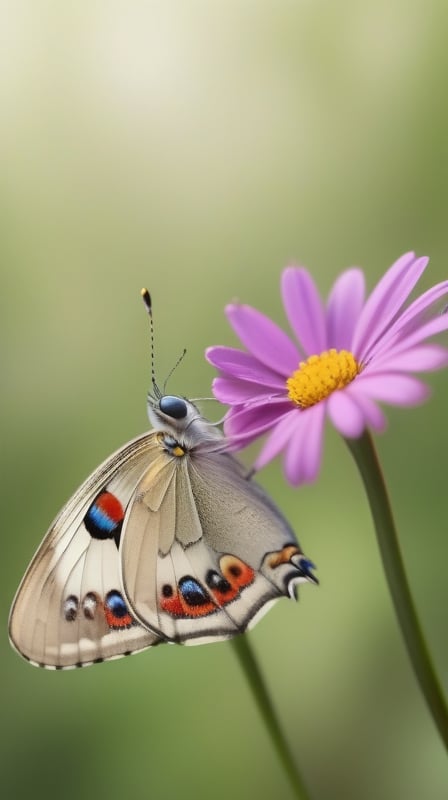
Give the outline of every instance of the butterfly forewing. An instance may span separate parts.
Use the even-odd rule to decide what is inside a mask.
[[[56,668],[80,666],[144,649],[157,642],[159,637],[137,624],[124,600],[121,583],[118,548],[124,511],[154,447],[154,433],[137,438],[113,455],[90,476],[70,500],[56,519],[33,559],[18,590],[10,615],[10,637],[14,646],[25,658],[37,665]]]

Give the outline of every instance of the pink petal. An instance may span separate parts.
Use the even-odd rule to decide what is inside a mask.
[[[229,376],[242,379],[274,388],[280,388],[285,386],[285,377],[279,375],[266,367],[250,354],[237,349],[223,346],[208,347],[205,354],[208,361],[214,366]]]
[[[244,440],[244,445],[253,440],[276,424],[283,415],[291,411],[291,402],[282,398],[273,398],[267,405],[264,401],[256,402],[242,406],[237,406],[227,414],[224,424],[224,428],[226,436],[239,439]]]
[[[433,344],[419,346],[409,349],[405,348],[405,344],[401,344],[401,348],[397,347],[385,352],[381,355],[375,356],[366,368],[371,375],[377,371],[382,372],[418,372],[436,370],[448,365],[448,350],[439,345]]]
[[[327,308],[327,348],[351,349],[354,330],[364,302],[365,286],[364,274],[361,270],[353,268],[342,273],[335,282],[329,296]]]
[[[386,418],[382,410],[373,399],[356,389],[360,384],[353,383],[345,389],[345,391],[360,409],[365,421],[366,425],[379,432],[384,431],[387,423]]]
[[[289,338],[278,326],[262,313],[247,305],[228,305],[226,309],[226,314],[233,329],[244,345],[260,362],[277,373],[284,376],[292,373],[298,367],[301,357],[297,348]]]
[[[419,297],[412,303],[403,312],[384,335],[379,343],[379,348],[386,347],[391,340],[401,339],[417,330],[427,320],[440,314],[432,307],[448,294],[448,281],[444,281],[436,285]]]
[[[286,478],[294,487],[304,483],[309,483],[315,480],[319,472],[322,455],[322,444],[326,403],[323,402],[299,413],[298,420],[294,424],[294,428],[285,456],[284,465]]]
[[[315,284],[309,273],[304,268],[288,267],[283,271],[281,285],[283,302],[289,323],[304,351],[306,356],[320,353],[327,348],[325,314],[323,304]]]
[[[267,439],[262,448],[254,464],[254,469],[258,471],[279,454],[287,445],[292,435],[297,417],[302,412],[297,408],[285,414],[273,428],[269,434]]]
[[[414,287],[428,263],[427,257],[416,259],[414,253],[407,253],[394,263],[379,282],[367,300],[356,327],[353,340],[353,351],[360,359],[365,359],[369,351],[391,323]]]
[[[265,386],[238,379],[225,377],[218,377],[213,380],[212,386],[215,397],[222,403],[229,405],[234,405],[246,403],[252,400],[263,401],[267,402],[275,393],[275,391]],[[283,384],[282,391],[283,399],[285,399],[286,390]]]
[[[359,391],[375,400],[405,407],[422,403],[427,399],[430,393],[429,387],[417,379],[408,375],[392,374],[387,372],[371,374],[363,373],[356,378],[356,385],[357,391],[359,383]]]
[[[304,439],[310,417],[315,407],[301,413],[296,420],[294,427],[294,431],[290,438],[289,444],[286,450],[284,461],[284,470],[286,478],[291,485],[296,486],[300,485],[303,481],[303,456],[305,452]]]
[[[372,355],[379,352],[380,353],[388,347],[390,348],[397,344],[403,343],[408,348],[414,347],[424,340],[444,331],[448,329],[448,313],[443,313],[409,332],[405,335],[400,333],[382,347],[380,342],[378,348],[372,351]]]
[[[310,414],[310,421],[304,442],[306,449],[306,462],[304,466],[304,472],[305,482],[313,482],[318,476],[320,469],[322,457],[324,428],[326,413],[326,402],[321,402],[314,407],[314,412],[311,418]]]
[[[330,395],[328,399],[328,414],[335,428],[340,432],[342,436],[350,438],[359,438],[366,427],[366,420],[361,405],[357,403],[351,394],[346,390],[337,390]]]

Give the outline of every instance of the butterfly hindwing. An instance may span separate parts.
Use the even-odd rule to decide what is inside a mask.
[[[158,642],[160,638],[136,622],[123,596],[119,564],[118,548],[125,508],[142,473],[146,469],[154,437],[150,434],[138,438],[113,455],[90,476],[63,509],[51,527],[30,565],[16,595],[10,618],[10,638],[15,648],[32,663],[51,668],[64,668],[81,666],[141,650]]]
[[[247,477],[241,464],[217,442],[216,430],[209,439],[207,423],[197,416],[198,446],[191,434],[174,438],[172,429],[157,438],[160,451],[139,483],[125,518],[120,548],[124,592],[130,606],[141,623],[171,640],[184,643],[199,643],[228,638],[249,628],[273,601],[284,595],[294,596],[295,585],[310,578],[306,561],[286,520],[261,488]]]

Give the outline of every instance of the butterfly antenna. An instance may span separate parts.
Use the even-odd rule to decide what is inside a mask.
[[[150,320],[150,340],[151,362],[151,382],[155,398],[160,400],[162,394],[156,382],[155,375],[155,364],[154,341],[154,326],[152,310],[152,303],[150,293],[146,288],[142,288],[141,295]]]
[[[187,350],[185,348],[170,371],[163,385],[163,394],[165,394],[165,392],[166,386],[171,376],[176,369],[182,361],[186,354]]]

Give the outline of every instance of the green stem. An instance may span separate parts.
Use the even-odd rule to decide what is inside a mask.
[[[294,761],[279,723],[271,700],[255,656],[250,646],[247,634],[237,636],[230,641],[245,675],[259,710],[263,718],[271,739],[284,768],[294,792],[295,797],[299,800],[306,800],[310,797]]]
[[[346,441],[363,479],[371,510],[384,569],[398,620],[411,662],[421,689],[442,739],[448,750],[448,711],[443,692],[436,675],[416,611],[406,575],[387,491],[372,439],[366,431],[360,439],[347,439]]]

